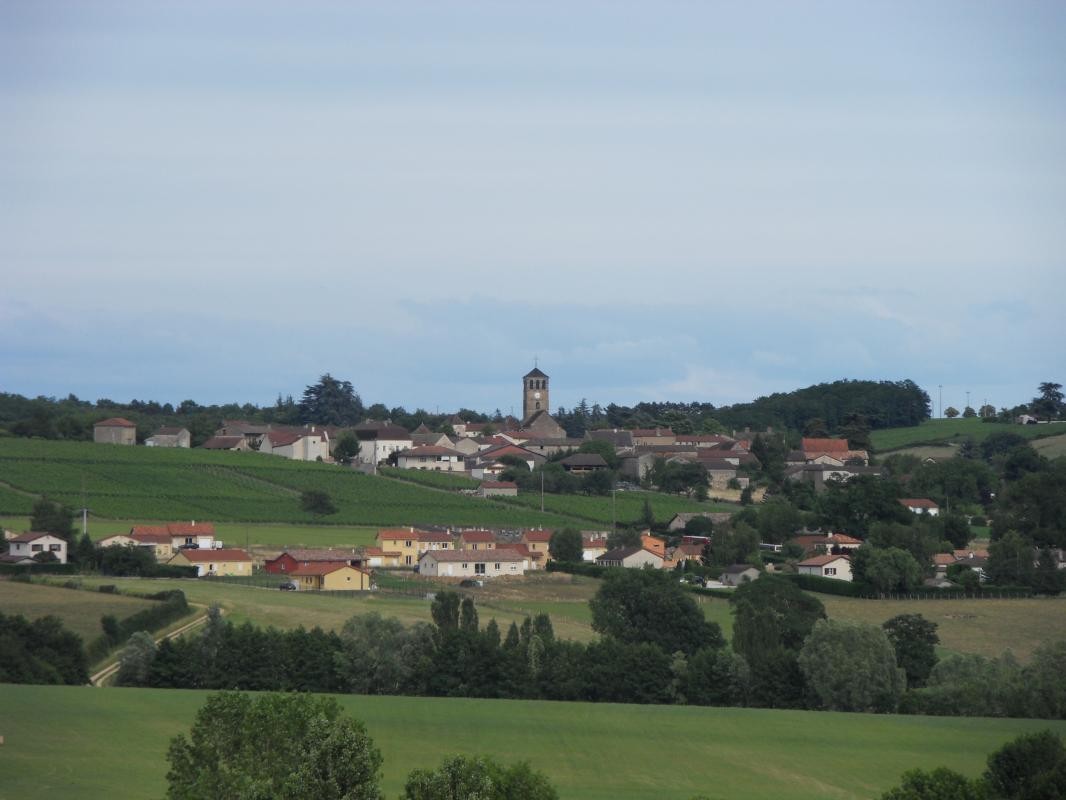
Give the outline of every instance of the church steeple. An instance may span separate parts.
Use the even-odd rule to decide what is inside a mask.
[[[532,370],[523,377],[523,424],[539,411],[548,411],[550,407],[549,402],[549,376],[535,366]]]

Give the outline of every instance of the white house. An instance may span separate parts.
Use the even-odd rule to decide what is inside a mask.
[[[760,577],[760,573],[758,569],[748,564],[737,564],[729,566],[720,576],[719,581],[725,586],[736,587],[752,581],[756,580]]]
[[[529,566],[528,559],[516,551],[507,549],[469,550],[428,550],[422,553],[418,561],[420,574],[438,577],[492,577],[524,575]]]
[[[310,461],[324,461],[329,460],[329,440],[328,433],[324,430],[313,428],[308,431],[269,431],[264,434],[260,444],[259,451],[263,453],[279,456],[293,460]]]
[[[932,500],[925,498],[903,498],[898,501],[914,514],[927,514],[930,516],[938,516],[939,512],[939,507]]]
[[[816,556],[797,563],[798,573],[852,582],[852,573],[850,559],[846,556],[829,554]]]
[[[454,472],[460,472],[465,470],[465,455],[451,448],[435,445],[426,445],[400,451],[397,457],[397,466],[402,469]]]
[[[52,553],[58,562],[63,564],[67,563],[67,542],[51,533],[35,532],[29,532],[7,539],[8,553],[2,557],[5,563],[28,563],[35,562],[37,557],[43,553]]]
[[[386,424],[378,426],[357,426],[356,434],[360,441],[359,461],[364,464],[377,465],[387,460],[391,454],[410,449],[413,444],[412,436],[406,429],[395,425]]]

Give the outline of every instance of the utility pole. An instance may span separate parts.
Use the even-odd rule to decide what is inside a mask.
[[[942,384],[938,384],[939,394],[939,418],[943,418],[943,412],[942,389]]]
[[[545,510],[544,495],[544,473],[542,468],[540,473],[541,493],[541,513],[543,514]]]
[[[970,408],[970,391],[966,391],[966,408]]]
[[[612,498],[612,533],[616,533],[616,491],[618,490],[612,488],[611,492]]]

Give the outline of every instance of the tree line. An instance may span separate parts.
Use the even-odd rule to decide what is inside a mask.
[[[731,644],[670,575],[650,570],[610,570],[590,604],[597,640],[587,644],[556,638],[549,618],[542,614],[501,630],[494,618],[483,626],[473,599],[440,591],[431,606],[432,622],[406,627],[397,620],[374,614],[353,616],[339,632],[265,629],[229,623],[214,612],[200,635],[155,645],[148,636],[133,637],[121,658],[120,684],[169,688],[227,689],[733,706],[964,715],[1066,717],[1066,688],[1060,678],[1066,668],[1066,642],[1044,644],[1025,668],[1009,657],[994,659],[963,655],[936,658],[936,626],[917,615],[901,615],[880,627],[828,620],[821,602],[784,579],[768,576],[738,588],[730,601],[735,620]]]

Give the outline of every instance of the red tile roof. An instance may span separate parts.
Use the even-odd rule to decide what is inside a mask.
[[[524,531],[522,538],[531,542],[550,542],[552,535],[551,531],[537,529]]]
[[[452,542],[454,539],[453,535],[445,531],[432,532],[426,531],[417,532],[417,538],[419,542]]]
[[[938,508],[937,504],[932,500],[925,498],[903,498],[898,501],[906,507],[923,508]]]
[[[94,427],[113,427],[136,428],[136,424],[124,418],[108,418],[95,423],[94,422]]]
[[[849,450],[848,441],[845,439],[819,438],[803,438],[801,448],[805,453],[809,452],[832,453],[841,453]]]
[[[328,562],[315,562],[303,565],[287,573],[294,576],[304,576],[325,575],[345,568],[349,568],[365,574],[371,574],[367,571],[356,567],[351,567],[348,563]]]
[[[31,542],[46,536],[54,536],[56,535],[48,532],[27,532],[11,538],[6,541],[13,542],[24,543]],[[54,538],[63,538],[57,536]]]

